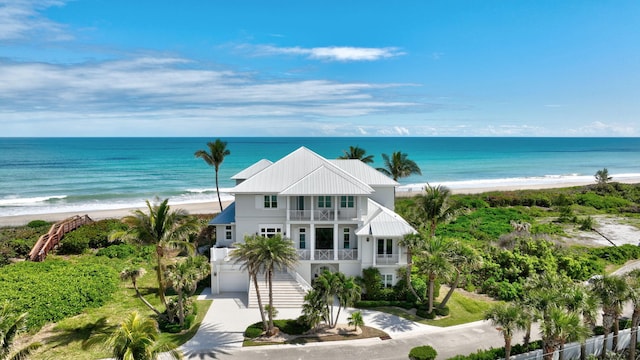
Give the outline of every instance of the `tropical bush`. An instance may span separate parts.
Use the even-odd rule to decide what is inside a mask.
[[[89,239],[84,237],[76,236],[70,236],[75,234],[74,233],[70,233],[62,239],[58,249],[58,253],[64,255],[78,255],[84,253],[89,247]]]
[[[44,262],[23,262],[0,268],[0,281],[3,285],[0,294],[0,302],[8,299],[18,312],[29,312],[27,324],[28,330],[36,329],[48,322],[52,322],[81,313],[84,309],[101,306],[110,299],[111,295],[118,287],[118,273],[112,268],[105,265],[82,262],[74,263],[67,261],[50,259]]]
[[[29,228],[36,228],[47,227],[51,225],[52,224],[48,222],[43,220],[31,220],[26,226]]]
[[[409,359],[414,360],[433,360],[436,358],[437,354],[436,350],[430,346],[419,346],[411,349],[409,353]]]
[[[113,258],[126,259],[135,256],[138,252],[138,247],[130,244],[115,244],[98,250],[96,254],[98,256],[105,256],[109,258]]]

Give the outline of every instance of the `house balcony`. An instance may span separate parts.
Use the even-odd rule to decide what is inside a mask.
[[[377,255],[376,260],[376,264],[381,265],[394,265],[399,263],[399,255],[397,254],[387,254],[385,255]]]
[[[341,209],[336,212],[334,209],[306,210],[289,210],[289,221],[326,221],[349,220],[357,220],[357,213],[355,209],[348,209]]]
[[[336,250],[330,249],[323,249],[319,250],[314,250],[314,260],[320,260],[335,261],[335,256]],[[337,250],[338,260],[358,260],[358,249],[341,249]],[[298,255],[300,260],[311,260],[311,250],[305,249],[296,249]]]

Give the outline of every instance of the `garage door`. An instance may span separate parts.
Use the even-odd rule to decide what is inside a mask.
[[[225,272],[223,271],[219,273],[220,279],[220,292],[248,292],[248,284],[249,282],[247,274],[242,272]]]

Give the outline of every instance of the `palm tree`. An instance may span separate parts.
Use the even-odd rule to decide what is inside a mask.
[[[640,324],[640,269],[635,269],[628,273],[626,278],[628,286],[628,294],[633,306],[631,330],[631,337],[629,347],[629,355],[628,359],[633,360],[635,359],[635,355],[637,343],[637,337],[638,327]]]
[[[597,171],[594,176],[596,181],[598,185],[603,186],[607,184],[607,183],[613,179],[609,175],[607,167],[602,169]]]
[[[195,157],[201,158],[209,165],[214,167],[215,172],[215,176],[216,190],[220,208],[220,212],[223,209],[220,196],[219,187],[219,179],[218,181],[219,168],[223,161],[226,156],[230,155],[230,151],[226,147],[228,143],[220,140],[221,139],[216,139],[215,142],[207,142],[209,153],[205,150],[198,150],[194,153]]]
[[[319,295],[323,299],[322,304],[326,309],[325,313],[327,322],[331,328],[335,328],[342,308],[350,306],[356,301],[360,300],[361,289],[353,277],[346,277],[342,272],[335,272],[335,273],[325,270],[313,281],[313,288]],[[334,305],[337,299],[338,308],[334,314]]]
[[[269,306],[273,310],[273,290],[272,283],[274,270],[286,270],[287,268],[295,266],[298,260],[298,255],[291,240],[283,238],[279,233],[272,237],[265,237],[253,243],[256,247],[252,252],[255,252],[255,261],[259,269],[264,269],[268,284]],[[272,336],[276,334],[276,330],[273,321],[272,312],[268,312],[268,326],[266,330],[267,336]]]
[[[407,154],[399,151],[392,153],[391,157],[386,154],[381,154],[384,162],[384,167],[376,169],[382,172],[386,175],[392,177],[395,182],[400,178],[407,177],[413,174],[422,175],[421,171],[418,165],[413,161],[409,159]]]
[[[167,285],[164,276],[166,271],[165,258],[169,249],[179,247],[191,249],[191,244],[186,241],[190,233],[197,231],[199,225],[196,218],[188,216],[185,210],[179,209],[172,212],[168,203],[168,198],[158,204],[158,198],[153,205],[147,200],[146,203],[148,210],[148,214],[140,210],[135,210],[132,215],[124,217],[122,221],[129,226],[129,229],[123,233],[113,233],[111,237],[120,237],[138,242],[144,244],[156,245],[156,274],[158,285],[158,293],[162,303],[166,308],[167,304],[165,294]]]
[[[120,276],[121,280],[131,280],[133,286],[137,296],[141,301],[159,317],[164,317],[164,315],[145,299],[140,292],[137,286],[137,280],[142,277],[146,274],[146,270],[143,268],[132,269],[130,268],[126,268],[120,272]]]
[[[589,334],[593,334],[593,331],[596,325],[596,321],[597,313],[600,307],[599,300],[594,294],[594,293],[580,284],[575,284],[564,292],[563,303],[565,303],[567,310],[575,312],[582,317],[582,323],[587,329]],[[581,340],[581,360],[585,360],[587,355],[586,350],[586,339]]]
[[[413,287],[411,280],[411,275],[413,264],[412,260],[414,251],[422,246],[424,242],[423,238],[418,234],[406,234],[403,238],[398,241],[398,246],[403,246],[406,250],[407,263],[406,268],[406,283],[408,288],[418,301],[422,301],[422,300]]]
[[[617,349],[619,326],[618,320],[622,312],[622,305],[627,299],[628,288],[625,280],[621,277],[613,275],[605,275],[601,277],[593,279],[592,284],[592,289],[594,293],[600,300],[603,314],[602,319],[604,334],[602,356],[605,356],[607,348],[607,339],[612,327],[614,331],[612,345],[612,349],[615,353]]]
[[[206,256],[191,256],[186,259],[174,265],[170,265],[167,269],[166,276],[172,287],[176,292],[178,296],[178,314],[179,324],[182,328],[184,325],[185,314],[184,307],[184,300],[193,294],[197,287],[197,283],[208,275],[210,270]]]
[[[351,316],[347,319],[348,321],[348,325],[353,325],[356,332],[358,329],[358,327],[360,327],[364,326],[364,320],[360,311],[356,311],[351,314]]]
[[[241,264],[242,269],[248,270],[247,271],[251,280],[253,280],[258,302],[259,309],[263,324],[263,329],[266,331],[268,327],[268,323],[266,318],[260,290],[258,284],[258,274],[264,271],[261,264],[258,261],[258,257],[256,251],[259,246],[257,242],[262,241],[264,237],[257,235],[252,236],[245,236],[244,243],[236,244],[236,247],[229,257],[237,264]]]
[[[512,303],[498,303],[490,308],[485,315],[485,320],[490,320],[494,326],[497,326],[497,330],[503,335],[505,343],[505,360],[509,360],[511,349],[511,345],[514,333],[517,330],[522,329],[522,323],[519,319],[523,316],[521,308]]]
[[[450,288],[446,295],[440,304],[438,308],[444,308],[455,290],[458,286],[462,273],[468,273],[480,267],[482,262],[482,258],[474,248],[456,241],[454,241],[448,254],[448,258],[453,268],[454,277],[452,282],[449,283]]]
[[[319,291],[313,290],[308,291],[304,298],[304,303],[302,307],[302,318],[304,322],[315,331],[323,320],[328,320],[329,315],[327,307],[325,305],[325,297]]]
[[[582,341],[587,338],[589,331],[587,327],[581,323],[580,318],[576,312],[568,311],[557,306],[551,306],[549,312],[548,319],[541,324],[541,336],[545,345],[543,349],[543,358],[549,360],[553,360],[553,354],[557,349],[559,352],[558,360],[563,360],[564,352],[564,346],[566,342],[575,341]]]
[[[17,335],[26,330],[27,313],[24,313],[17,315],[13,313],[9,302],[5,300],[0,307],[0,360],[16,360],[25,359],[34,351],[42,345],[39,343],[34,343],[16,351],[13,348]]]
[[[156,322],[149,318],[145,318],[136,312],[131,312],[116,330],[111,333],[105,333],[94,336],[85,344],[91,346],[101,345],[110,351],[112,356],[117,360],[154,360],[158,359],[161,353],[166,352],[162,358],[169,356],[174,359],[182,359],[182,354],[176,350],[172,343],[160,343],[159,338],[160,333]]]
[[[430,237],[421,250],[420,260],[418,264],[419,271],[427,276],[428,280],[428,311],[430,314],[433,310],[435,287],[435,281],[438,277],[442,277],[451,271],[452,267],[449,257],[449,252],[451,243],[440,238]]]
[[[349,146],[349,151],[343,150],[343,155],[337,158],[340,159],[356,159],[360,160],[364,163],[368,164],[369,163],[373,163],[373,155],[367,155],[365,150],[357,146]]]
[[[416,196],[416,203],[419,213],[424,216],[425,226],[428,227],[431,236],[435,236],[435,233],[437,225],[451,220],[456,215],[456,211],[450,204],[450,198],[451,192],[449,188],[440,185],[433,187],[427,184],[425,188],[425,193]]]

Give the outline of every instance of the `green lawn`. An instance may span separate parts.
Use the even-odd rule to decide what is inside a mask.
[[[478,298],[467,297],[456,290],[447,305],[450,309],[450,315],[441,319],[429,320],[422,318],[402,308],[396,307],[381,307],[371,308],[371,310],[381,311],[405,318],[409,320],[435,326],[444,327],[452,326],[482,320],[485,312],[495,301]]]

